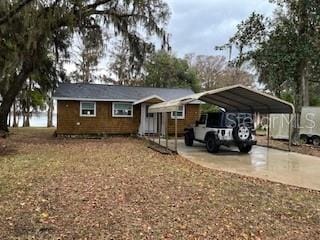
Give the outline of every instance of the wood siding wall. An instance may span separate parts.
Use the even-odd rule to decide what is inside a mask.
[[[133,111],[133,117],[126,118],[122,117],[112,117],[112,102],[96,102],[96,117],[80,117],[80,101],[66,101],[58,100],[57,107],[57,134],[75,135],[80,134],[137,134],[139,129],[141,114],[141,104],[134,106]],[[185,110],[185,119],[178,119],[178,131],[179,135],[183,134],[184,129],[199,119],[200,113],[200,105],[186,105]],[[173,135],[175,131],[175,123],[174,119],[171,119],[171,114],[168,114],[168,126],[169,134]]]
[[[200,105],[190,104],[192,105],[185,105],[185,118],[183,119],[178,119],[178,134],[181,135],[184,133],[184,128],[188,127],[192,124],[193,124],[198,120],[199,120],[201,112],[200,111]],[[171,114],[169,112],[168,117],[168,129],[169,135],[173,135],[175,132],[175,120],[171,118]]]
[[[96,117],[80,117],[80,101],[58,101],[57,108],[57,134],[136,134],[139,128],[141,115],[140,112],[140,105],[134,106],[133,111],[133,117],[112,117],[112,102],[96,102]]]

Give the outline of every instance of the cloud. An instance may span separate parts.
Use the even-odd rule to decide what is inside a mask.
[[[236,26],[250,15],[250,13],[254,11],[268,15],[271,15],[274,8],[275,7],[266,0],[169,0],[167,1],[171,8],[172,14],[168,30],[171,35],[171,42],[174,52],[181,57],[188,53],[205,54],[224,54],[220,52],[215,52],[214,47],[226,43],[236,30]]]
[[[251,12],[255,11],[271,16],[274,6],[267,1],[269,0],[163,0],[168,2],[172,12],[172,14],[168,28],[169,33],[171,33],[171,43],[174,53],[183,58],[185,54],[190,53],[212,55],[228,55],[227,51],[223,52],[213,50],[215,46],[225,44],[234,33],[238,24],[249,16]],[[109,76],[110,72],[107,68],[109,58],[105,57],[100,63],[98,67],[101,74],[105,74]],[[68,72],[76,70],[75,64],[66,64],[65,66]],[[160,47],[160,41],[156,37],[151,39]]]

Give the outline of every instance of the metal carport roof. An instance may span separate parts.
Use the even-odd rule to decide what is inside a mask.
[[[191,95],[181,98],[157,104],[150,106],[149,111],[154,113],[159,112],[169,112],[176,111],[178,107],[191,102],[198,100],[224,108],[228,112],[268,113],[294,113],[294,106],[290,103],[275,97],[268,94],[263,93],[241,85],[234,85],[227,87],[218,89],[200,93]]]

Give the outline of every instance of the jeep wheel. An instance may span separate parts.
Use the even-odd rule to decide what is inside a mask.
[[[252,149],[252,145],[250,144],[239,144],[238,147],[241,153],[249,153]]]
[[[316,136],[313,136],[312,138],[312,142],[314,146],[319,146],[320,144],[320,137]]]
[[[236,141],[237,142],[242,142],[246,141],[250,139],[252,132],[251,134],[251,129],[244,125],[240,125],[242,126],[239,126],[235,128],[234,129],[233,134],[234,138]]]
[[[214,136],[209,136],[206,142],[206,147],[208,152],[211,153],[217,153],[219,150],[219,145],[217,144]]]
[[[190,133],[188,132],[186,133],[185,133],[184,137],[184,141],[186,146],[193,146],[193,139]]]

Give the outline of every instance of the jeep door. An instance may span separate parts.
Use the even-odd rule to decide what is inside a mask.
[[[197,123],[195,127],[194,128],[195,139],[202,141],[204,140],[206,132],[207,115],[206,114],[202,114],[200,119]]]

